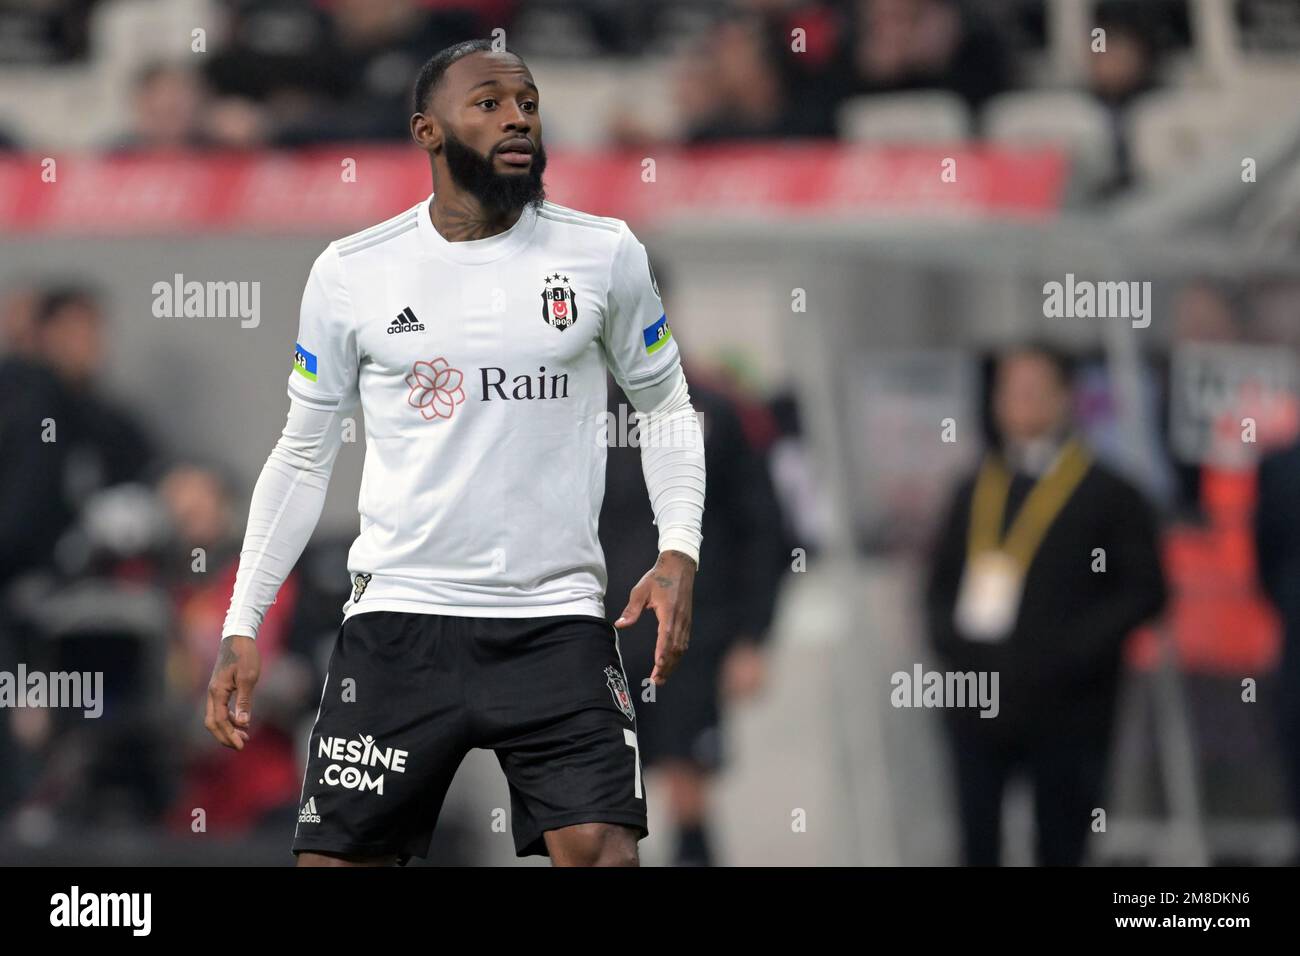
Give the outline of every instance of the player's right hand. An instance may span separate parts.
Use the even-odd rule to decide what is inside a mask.
[[[253,692],[260,673],[260,658],[255,639],[242,635],[229,635],[222,640],[218,656],[209,684],[206,707],[205,726],[222,745],[241,751],[248,740]],[[230,697],[235,694],[235,712],[230,711]]]

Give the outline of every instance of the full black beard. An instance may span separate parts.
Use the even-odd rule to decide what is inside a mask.
[[[527,205],[540,205],[545,196],[542,178],[547,161],[544,146],[539,142],[527,174],[500,174],[493,167],[494,154],[484,156],[448,131],[444,131],[444,149],[449,172],[458,186],[476,198],[487,215],[492,218],[523,209]]]

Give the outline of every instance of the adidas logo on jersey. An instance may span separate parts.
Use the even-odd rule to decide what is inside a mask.
[[[417,318],[408,306],[390,323],[387,329],[387,334],[397,334],[408,332],[424,331],[425,327]]]
[[[298,819],[298,823],[321,823],[321,818],[317,811],[314,795],[301,809]]]

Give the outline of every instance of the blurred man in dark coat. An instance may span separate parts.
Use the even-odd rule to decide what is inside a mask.
[[[1258,477],[1258,497],[1255,522],[1257,554],[1260,578],[1265,591],[1278,611],[1283,626],[1283,647],[1278,669],[1279,732],[1290,790],[1292,819],[1300,825],[1300,443],[1266,457],[1261,464]]]
[[[11,587],[21,576],[53,570],[58,556],[84,560],[89,548],[56,549],[62,535],[73,528],[88,499],[105,488],[147,477],[155,456],[154,442],[129,411],[105,394],[100,384],[106,351],[104,308],[93,290],[75,286],[61,286],[30,293],[30,306],[19,316],[7,311],[3,330],[11,351],[0,357],[0,670],[12,670],[19,660],[32,660],[33,627],[15,607]],[[0,710],[0,816],[10,802],[18,801],[42,769],[36,757],[44,730],[37,732],[31,718],[37,711]],[[16,727],[24,719],[27,728],[19,744]]]
[[[154,463],[155,443],[128,410],[106,395],[100,384],[105,354],[105,318],[102,305],[92,291],[77,287],[59,287],[41,293],[33,310],[31,354],[0,357],[0,490],[0,588],[12,578],[50,563],[60,534],[72,524],[85,500],[96,491],[120,483],[145,479]]]
[[[1160,611],[1166,598],[1153,511],[1132,485],[1096,461],[1073,432],[1070,410],[1070,370],[1065,359],[1045,347],[1029,346],[1005,354],[997,365],[992,400],[998,446],[985,455],[978,474],[960,485],[942,527],[927,589],[928,631],[946,669],[999,674],[999,702],[992,720],[972,708],[949,707],[943,711],[953,754],[965,863],[994,866],[1000,860],[1002,795],[1011,773],[1026,771],[1034,784],[1038,862],[1045,865],[1076,865],[1082,860],[1093,811],[1102,800],[1125,637]]]

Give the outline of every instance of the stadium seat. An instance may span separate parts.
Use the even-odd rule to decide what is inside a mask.
[[[171,0],[165,4],[152,0],[121,0],[96,6],[90,18],[90,58],[84,66],[55,68],[11,68],[0,71],[0,119],[23,143],[37,149],[54,150],[88,148],[101,145],[121,131],[122,118],[129,114],[130,84],[138,68],[154,58],[179,59],[204,55],[190,52],[192,31],[200,26],[208,30],[207,50],[216,49],[221,21],[211,0]]]
[[[547,145],[575,148],[595,147],[607,144],[609,120],[620,106],[635,101],[637,120],[667,133],[672,123],[671,70],[668,63],[660,59],[598,59],[578,60],[529,56],[529,66],[543,93],[544,126]]]
[[[55,76],[49,68],[9,67],[0,72],[0,124],[21,142],[35,149],[44,149],[65,146],[69,133],[63,120],[70,115],[68,108],[74,89],[83,85],[77,81],[86,71],[80,68],[62,70]]]
[[[985,109],[985,133],[991,142],[1017,146],[1056,145],[1066,148],[1070,154],[1075,185],[1084,191],[1109,181],[1115,173],[1114,139],[1105,109],[1087,95],[1069,91],[1027,91],[1001,94],[989,102]]]
[[[930,143],[960,141],[969,135],[970,117],[964,102],[957,95],[939,90],[854,97],[842,104],[838,110],[837,124],[841,137],[847,141],[887,143]]]
[[[96,7],[90,20],[91,49],[97,68],[131,75],[148,60],[203,56],[192,51],[192,32],[196,29],[206,30],[206,49],[213,52],[219,44],[223,19],[211,0],[171,0],[164,4],[153,0],[119,0]]]
[[[1280,95],[1286,88],[1269,92],[1269,88],[1243,85],[1229,90],[1164,90],[1149,94],[1132,107],[1127,120],[1135,170],[1141,180],[1153,180],[1194,163],[1228,146],[1239,150],[1242,140],[1276,125],[1280,118],[1293,116],[1297,109],[1293,96]]]

